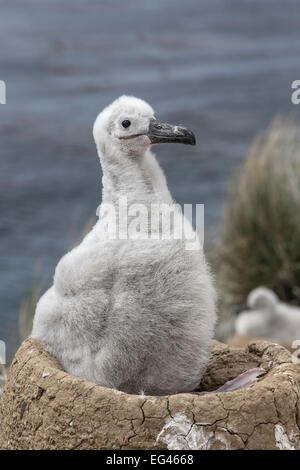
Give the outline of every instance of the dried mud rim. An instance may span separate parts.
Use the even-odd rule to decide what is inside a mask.
[[[185,449],[300,449],[300,399],[300,367],[291,361],[291,354],[283,347],[267,342],[252,342],[244,349],[235,349],[217,342],[213,342],[211,363],[201,384],[201,390],[213,390],[239,374],[253,367],[262,367],[268,372],[253,387],[233,392],[205,395],[181,394],[162,397],[131,395],[104,388],[66,373],[57,361],[45,351],[39,343],[29,338],[22,344],[14,359],[0,405],[0,449]]]

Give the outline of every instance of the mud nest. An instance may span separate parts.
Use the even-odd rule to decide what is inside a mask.
[[[237,349],[214,341],[212,349],[212,360],[200,386],[201,390],[213,390],[251,367],[263,367],[267,373],[251,388],[231,392],[205,395],[183,394],[162,397],[131,395],[105,388],[66,373],[58,362],[43,349],[36,341],[29,339],[22,344],[13,361],[0,405],[0,449],[181,449],[185,450],[204,449],[300,449],[300,367],[292,362],[290,353],[283,347],[266,342],[252,342],[244,349]]]

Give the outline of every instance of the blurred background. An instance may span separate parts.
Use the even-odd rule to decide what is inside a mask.
[[[292,131],[293,147],[289,146],[291,128],[295,129],[300,107],[291,103],[291,83],[300,78],[300,4],[298,0],[184,0],[125,0],[5,0],[0,0],[0,79],[7,83],[7,105],[0,105],[0,210],[0,260],[1,282],[0,339],[7,341],[8,361],[30,329],[30,317],[38,297],[51,283],[55,267],[59,259],[81,236],[86,227],[92,221],[101,196],[101,172],[92,135],[92,125],[98,112],[121,94],[132,94],[149,101],[161,119],[190,127],[197,135],[197,146],[193,148],[167,145],[155,148],[158,159],[165,171],[172,194],[179,203],[205,203],[206,249],[220,287],[221,313],[242,302],[253,287],[263,284],[276,290],[282,280],[271,276],[283,266],[281,257],[269,270],[271,278],[259,267],[249,281],[243,283],[244,263],[231,273],[232,259],[221,245],[231,241],[237,234],[235,225],[228,226],[228,191],[235,202],[240,190],[230,181],[239,179],[235,171],[246,161],[251,143],[257,135],[280,135],[281,145],[278,159],[285,158],[286,144],[290,154],[299,156],[298,131]],[[284,278],[291,288],[279,290],[278,294],[288,301],[297,301],[299,292],[293,288],[298,278],[291,271],[300,265],[300,236],[296,239],[293,253],[296,263],[288,259],[289,275]],[[268,228],[269,205],[262,206],[258,198],[257,207],[262,207],[261,223],[264,229],[253,236],[239,261],[251,262],[249,251],[253,250],[260,232],[262,241]],[[273,118],[279,115],[283,117],[267,131]],[[255,150],[257,155],[266,151],[262,142]],[[300,176],[296,184],[296,203],[300,190]],[[278,149],[278,141],[271,138],[273,149]],[[267,187],[268,174],[259,187]],[[288,192],[289,179],[282,180],[279,176]],[[294,173],[300,175],[298,162]],[[269,259],[267,254],[257,265]],[[244,213],[244,205],[237,209]]]

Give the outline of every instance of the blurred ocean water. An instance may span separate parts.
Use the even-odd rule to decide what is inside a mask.
[[[298,0],[250,0],[243,2],[236,0],[143,0],[85,0],[0,0],[0,78],[7,84],[7,105],[0,105],[0,276],[0,339],[5,340],[10,357],[19,343],[17,322],[20,302],[30,291],[33,280],[37,278],[42,288],[46,288],[53,274],[56,263],[79,234],[84,225],[95,212],[100,200],[101,173],[91,132],[94,119],[100,110],[121,94],[132,94],[150,101],[160,119],[188,126],[196,132],[197,146],[193,148],[173,145],[155,148],[159,161],[165,170],[172,193],[179,203],[205,203],[205,226],[210,238],[215,236],[228,181],[233,168],[242,161],[254,136],[265,129],[275,114],[299,113],[298,107],[291,105],[291,81],[300,78],[300,4]]]

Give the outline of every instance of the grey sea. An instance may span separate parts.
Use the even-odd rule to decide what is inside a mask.
[[[165,145],[156,149],[159,160],[166,173],[172,193],[179,203],[205,203],[206,240],[210,241],[217,236],[222,207],[231,172],[242,162],[255,135],[264,131],[275,115],[298,114],[300,107],[291,104],[291,82],[300,78],[300,2],[296,0],[184,0],[126,0],[42,0],[1,0],[0,5],[0,78],[7,84],[7,105],[0,105],[0,210],[0,294],[1,300],[0,323],[0,338],[6,341],[9,359],[19,344],[18,317],[21,302],[30,292],[35,282],[44,290],[51,283],[56,263],[72,243],[77,240],[84,226],[95,213],[101,197],[101,173],[91,133],[93,121],[100,110],[121,94],[132,94],[150,101],[160,119],[190,127],[197,136],[197,147]]]

